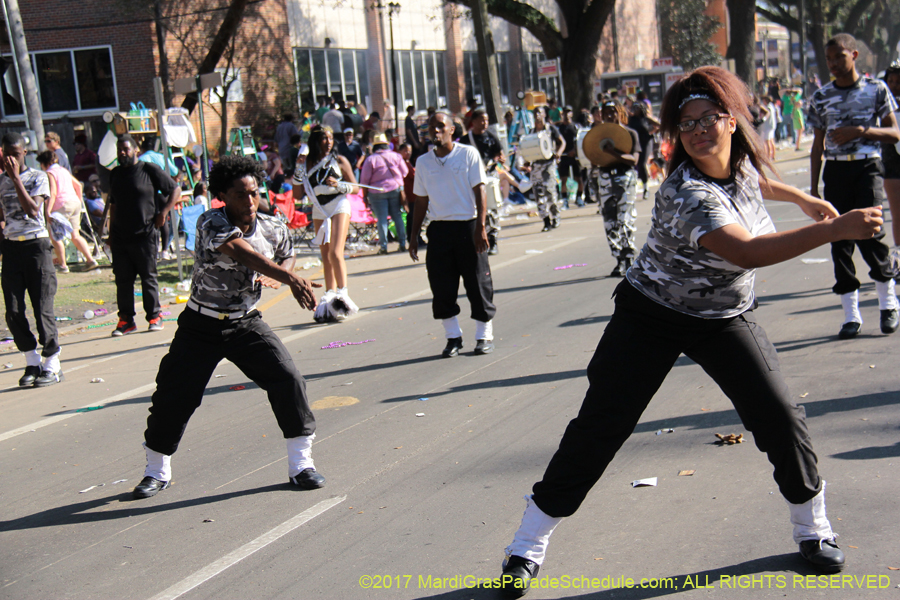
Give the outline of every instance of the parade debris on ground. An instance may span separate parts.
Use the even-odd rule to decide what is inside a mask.
[[[717,433],[714,435],[720,440],[714,443],[721,445],[731,445],[736,444],[743,443],[743,434],[730,434],[724,435]]]

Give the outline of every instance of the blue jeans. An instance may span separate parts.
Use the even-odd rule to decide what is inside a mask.
[[[380,247],[386,250],[388,239],[388,214],[396,226],[397,238],[403,251],[406,247],[406,232],[402,216],[400,196],[400,188],[389,192],[368,194],[368,201],[372,211],[377,220]]]

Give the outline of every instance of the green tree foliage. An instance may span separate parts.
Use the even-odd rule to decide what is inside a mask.
[[[675,64],[688,70],[707,65],[718,65],[723,58],[709,41],[722,25],[717,18],[704,14],[707,3],[703,0],[660,0],[657,4],[662,53],[673,58]]]

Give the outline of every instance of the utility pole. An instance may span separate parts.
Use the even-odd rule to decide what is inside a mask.
[[[497,70],[492,31],[489,24],[485,0],[474,0],[472,10],[474,33],[477,43],[484,104],[490,124],[499,124],[501,111]]]
[[[804,0],[799,0],[798,7],[799,35],[799,53],[802,76],[801,85],[803,97],[805,100],[807,96],[807,59],[805,50],[806,38],[806,24]],[[791,51],[791,65],[793,69],[792,56]]]
[[[27,127],[35,132],[37,146],[40,150],[44,137],[44,131],[41,108],[38,97],[36,83],[28,50],[22,21],[17,0],[2,0],[6,18],[11,32],[11,44],[17,69],[17,76],[21,84],[24,95],[22,101]]]

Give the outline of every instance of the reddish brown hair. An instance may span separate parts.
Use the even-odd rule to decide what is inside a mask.
[[[772,165],[752,124],[752,118],[748,109],[752,101],[752,97],[745,83],[732,73],[719,67],[705,66],[690,72],[670,87],[663,100],[660,112],[661,133],[673,142],[673,150],[667,166],[667,172],[671,173],[690,158],[682,144],[677,126],[680,120],[682,101],[689,96],[697,94],[708,96],[713,102],[736,119],[737,127],[731,138],[731,150],[730,163],[732,172],[736,171],[745,158],[759,171],[761,179],[766,179],[763,168],[773,169]]]

